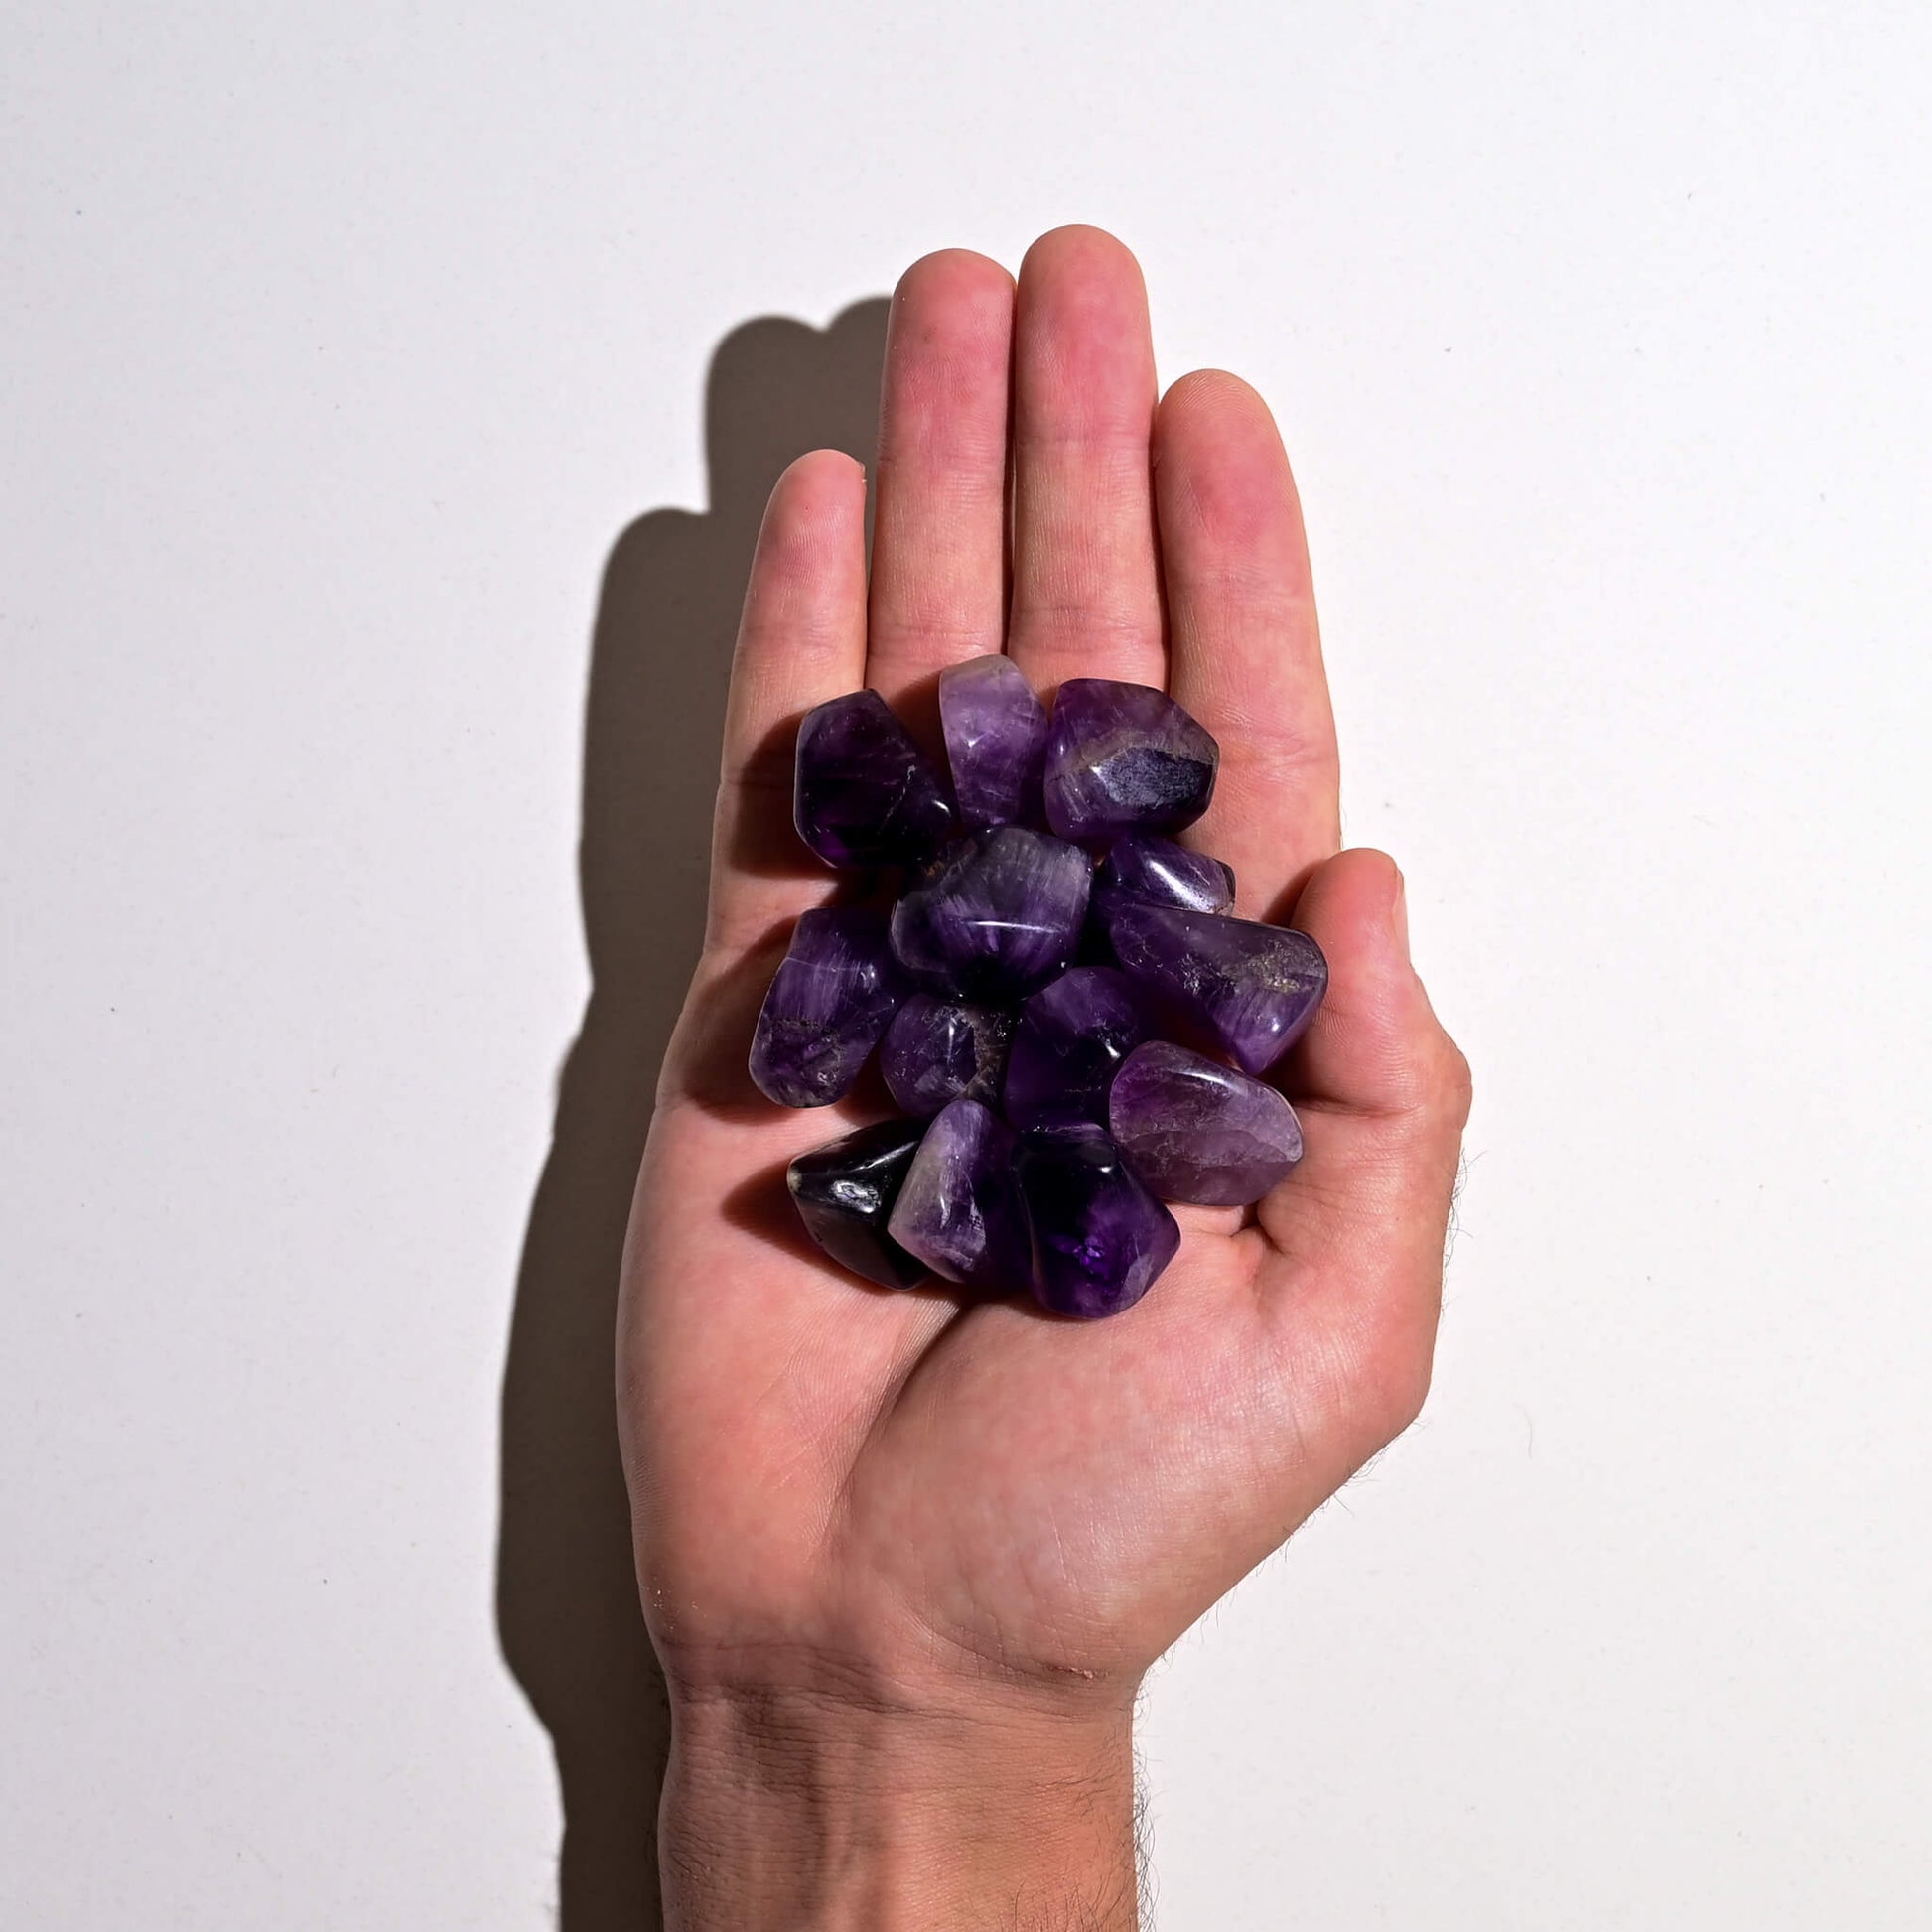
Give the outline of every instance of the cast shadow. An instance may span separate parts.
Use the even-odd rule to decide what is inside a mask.
[[[815,446],[839,447],[873,466],[888,301],[874,298],[848,307],[823,332],[784,317],[756,318],[727,334],[713,355],[704,392],[710,506],[703,514],[668,507],[644,514],[618,536],[603,577],[588,679],[579,874],[592,991],[560,1077],[551,1148],[531,1207],[517,1285],[502,1392],[497,1622],[505,1660],[553,1739],[564,1817],[558,1883],[560,1932],[659,1932],[655,1819],[670,1729],[663,1685],[640,1616],[614,1420],[613,1329],[621,1247],[659,1061],[699,947],[725,690],[747,568],[770,483],[793,457]]]

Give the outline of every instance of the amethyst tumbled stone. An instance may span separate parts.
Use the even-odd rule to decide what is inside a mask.
[[[896,1242],[888,1231],[890,1218],[921,1140],[923,1128],[916,1122],[891,1121],[862,1129],[793,1159],[787,1171],[787,1187],[809,1236],[829,1257],[862,1277],[893,1289],[913,1287],[927,1275],[926,1265]]]
[[[825,1105],[841,1097],[852,1085],[908,988],[892,952],[884,915],[863,907],[821,907],[802,913],[759,1012],[750,1056],[750,1073],[762,1094],[782,1105],[796,1107]]]
[[[892,1020],[880,1044],[880,1067],[895,1103],[910,1116],[929,1118],[955,1099],[964,1098],[997,1105],[1003,1084],[1010,1042],[1017,1017],[1011,1009],[978,1005],[917,992],[906,1000]]]
[[[1222,861],[1155,835],[1141,834],[1123,837],[1111,847],[1098,868],[1095,881],[1096,899],[1102,894],[1219,913],[1229,912],[1234,904],[1235,882],[1232,869]]]
[[[996,653],[953,665],[941,674],[938,690],[939,710],[959,813],[966,830],[979,830],[1003,823],[1039,824],[1041,816],[1041,785],[1048,716],[1022,672],[1010,658]]]
[[[1004,1095],[1008,1120],[1020,1130],[1083,1121],[1106,1125],[1109,1087],[1124,1058],[1153,1032],[1146,1004],[1131,981],[1121,973],[1102,967],[1076,967],[1033,996],[1022,1007],[1008,1064]]]
[[[1062,838],[1099,844],[1136,832],[1166,833],[1180,829],[1200,817],[1211,799],[1218,762],[1217,742],[1185,711],[1159,689],[1106,679],[1070,679],[1060,687],[1049,725],[1043,790],[1048,826]]]
[[[1303,1155],[1303,1133],[1293,1109],[1280,1093],[1253,1077],[1167,1041],[1148,1041],[1129,1056],[1111,1085],[1108,1114],[1113,1138],[1151,1189],[1164,1200],[1216,1205],[1245,1205],[1261,1198],[1284,1177]]]
[[[1085,1124],[1037,1130],[1023,1136],[1015,1159],[1032,1235],[1032,1286],[1038,1301],[1051,1311],[1071,1316],[1096,1317],[1118,1313],[1137,1302],[1172,1259],[1179,1243],[1179,1229],[1173,1216],[1132,1172],[1108,1134],[1099,1126]]]
[[[1004,826],[954,842],[905,892],[892,913],[891,934],[896,955],[915,977],[933,989],[976,1001],[1018,998],[1062,971],[1078,942],[1092,881],[1089,860],[1076,846],[1024,828]]]
[[[1301,931],[1148,902],[1124,902],[1111,911],[1109,933],[1120,966],[1161,1004],[1201,1029],[1248,1073],[1262,1073],[1290,1047],[1311,1021],[1327,985],[1327,963],[1314,940]]]
[[[841,869],[919,861],[936,851],[955,830],[955,814],[936,772],[883,699],[869,688],[823,703],[805,716],[797,735],[794,788],[794,822],[805,843],[825,862]]]
[[[1014,1292],[1026,1287],[1030,1272],[1029,1224],[1014,1170],[1015,1135],[993,1112],[976,1101],[961,1098],[944,1107],[927,1130],[900,1188],[888,1226],[893,1239],[945,1279],[1000,1293]]]

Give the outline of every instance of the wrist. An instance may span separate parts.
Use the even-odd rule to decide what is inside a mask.
[[[1003,1704],[909,1707],[789,1688],[680,1693],[673,1699],[673,1739],[659,1833],[667,1932],[756,1925],[773,1932],[892,1932],[892,1928],[1128,1932],[1138,1923],[1131,1702],[1045,1712]]]

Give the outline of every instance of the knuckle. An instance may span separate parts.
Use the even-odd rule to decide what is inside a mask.
[[[1425,1405],[1433,1382],[1435,1350],[1435,1320],[1425,1317],[1408,1295],[1392,1299],[1364,1336],[1364,1359],[1359,1379],[1375,1430],[1383,1442],[1392,1441],[1418,1419]]]
[[[1391,1374],[1384,1390],[1382,1420],[1388,1439],[1392,1441],[1415,1423],[1422,1413],[1432,1386],[1434,1362],[1433,1350],[1417,1351]]]
[[[1465,1055],[1452,1039],[1444,1034],[1441,1045],[1441,1070],[1439,1082],[1446,1114],[1459,1130],[1467,1122],[1473,1102],[1473,1083],[1470,1065]]]

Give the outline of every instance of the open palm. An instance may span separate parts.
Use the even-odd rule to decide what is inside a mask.
[[[1382,854],[1338,851],[1337,762],[1299,506],[1279,436],[1261,399],[1231,375],[1196,372],[1157,398],[1144,289],[1133,257],[1107,234],[1074,227],[1036,242],[1018,278],[970,253],[928,256],[903,278],[892,309],[869,583],[862,469],[831,451],[800,458],[776,484],[757,551],[733,675],[706,950],[668,1057],[630,1225],[619,1345],[621,1405],[646,1613],[673,1687],[787,1685],[919,1705],[989,1682],[1047,1701],[1121,1696],[1185,1627],[1416,1415],[1427,1387],[1468,1074],[1409,967],[1399,874]],[[791,1219],[781,1173],[792,1157],[883,1111],[860,1102],[790,1113],[761,1100],[744,1070],[754,1015],[796,913],[832,895],[787,822],[791,732],[809,706],[870,684],[933,742],[933,686],[948,663],[1004,648],[1045,698],[1068,675],[1104,676],[1166,687],[1218,738],[1223,759],[1213,808],[1187,837],[1234,865],[1241,916],[1294,921],[1317,937],[1331,965],[1330,992],[1315,1025],[1279,1072],[1305,1123],[1306,1160],[1255,1211],[1178,1207],[1183,1245],[1150,1295],[1124,1314],[1095,1324],[1049,1318],[1030,1303],[871,1289],[823,1260]]]

